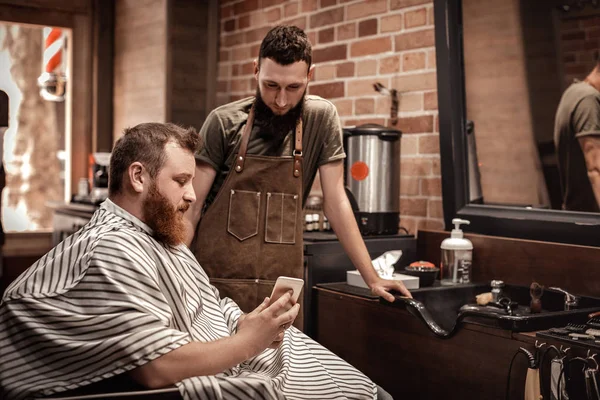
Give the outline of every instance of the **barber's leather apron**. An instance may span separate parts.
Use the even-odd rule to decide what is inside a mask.
[[[276,280],[280,275],[304,279],[302,238],[303,232],[302,199],[302,120],[298,121],[295,132],[293,156],[273,157],[246,154],[254,119],[254,108],[252,108],[242,134],[240,149],[233,165],[215,199],[201,219],[198,230],[194,253],[200,264],[207,273],[211,282],[220,292],[220,297],[231,297],[245,313],[256,308],[271,292]],[[294,325],[303,328],[302,307]],[[302,294],[299,301],[302,305]]]

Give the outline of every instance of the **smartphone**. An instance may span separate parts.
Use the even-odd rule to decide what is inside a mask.
[[[273,304],[273,302],[277,301],[280,297],[290,290],[294,290],[291,298],[294,304],[297,302],[301,293],[304,282],[302,279],[281,276],[277,278],[277,279],[271,295],[269,304]]]

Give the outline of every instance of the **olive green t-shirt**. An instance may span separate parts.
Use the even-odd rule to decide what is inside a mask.
[[[584,82],[575,82],[563,94],[556,113],[554,139],[557,152],[563,202],[563,208],[567,210],[578,211],[596,212],[600,211],[588,178],[584,155],[579,143],[578,138],[591,135],[600,136],[600,92],[590,85]]]
[[[243,129],[247,121],[249,112],[254,101],[254,97],[250,97],[221,106],[215,109],[209,114],[200,131],[201,140],[202,144],[195,156],[197,160],[210,164],[217,172],[215,181],[206,199],[206,205],[210,205],[224,182],[238,153]],[[343,134],[340,121],[335,106],[327,100],[315,95],[306,95],[302,114],[303,130],[303,206],[309,193],[317,171],[320,166],[333,161],[345,158],[345,154],[343,146]],[[290,130],[280,145],[273,148],[273,144],[258,136],[260,124],[255,121],[248,144],[247,154],[252,155],[275,156],[292,156],[294,141],[294,132]]]

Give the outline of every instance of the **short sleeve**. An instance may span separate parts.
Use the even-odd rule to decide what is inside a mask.
[[[337,110],[333,104],[329,103],[329,107],[325,108],[325,114],[323,120],[323,132],[325,136],[325,139],[322,153],[318,161],[318,166],[326,164],[330,162],[342,159],[346,156],[343,145],[343,132],[339,116]]]
[[[600,135],[600,96],[587,96],[581,100],[573,112],[572,121],[576,133],[576,137],[581,137],[595,135]]]
[[[216,112],[212,111],[208,116],[203,125],[200,131],[201,145],[195,155],[196,160],[205,162],[211,165],[216,171],[220,170],[225,161],[225,146],[224,142],[225,138],[224,128],[220,119]]]

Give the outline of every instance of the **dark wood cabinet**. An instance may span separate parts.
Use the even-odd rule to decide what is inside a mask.
[[[433,335],[423,323],[405,310],[381,303],[377,300],[363,298],[320,288],[316,288],[316,340],[363,372],[397,399],[505,399],[507,379],[511,360],[521,346],[533,351],[536,337],[466,323],[451,339],[441,339]],[[523,399],[527,360],[524,355],[515,358],[510,381],[510,399]]]

